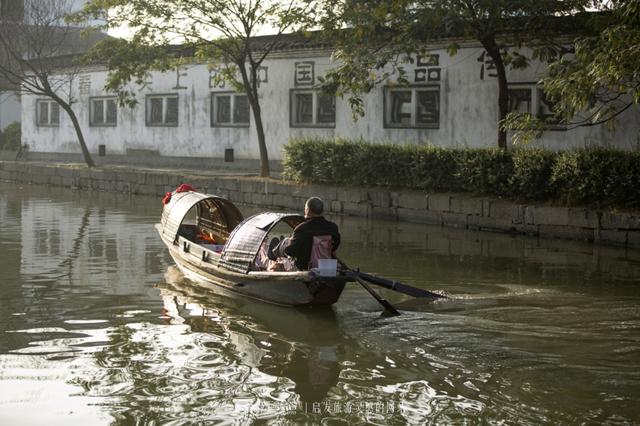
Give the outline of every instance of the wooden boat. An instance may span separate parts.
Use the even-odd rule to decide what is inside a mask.
[[[339,270],[336,276],[322,276],[317,270],[305,271],[287,271],[267,270],[261,260],[266,251],[271,231],[281,223],[293,228],[304,220],[303,215],[267,212],[254,215],[246,219],[232,202],[222,197],[190,191],[172,193],[170,199],[164,206],[161,221],[156,228],[179,269],[189,279],[225,289],[244,296],[284,306],[331,305],[338,300],[347,281],[355,281],[352,275]]]

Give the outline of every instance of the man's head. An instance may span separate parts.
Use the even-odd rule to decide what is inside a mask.
[[[316,197],[311,197],[306,201],[305,206],[305,217],[314,217],[322,215],[323,211],[323,202],[320,198]]]

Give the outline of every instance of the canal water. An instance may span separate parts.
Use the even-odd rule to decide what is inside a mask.
[[[339,256],[353,267],[450,295],[448,300],[427,303],[381,289],[381,293],[402,310],[400,317],[382,318],[376,301],[354,283],[331,310],[287,309],[217,294],[184,279],[174,266],[153,227],[161,213],[160,199],[1,184],[0,195],[0,424],[248,424],[348,424],[499,423],[513,424],[640,423],[640,252],[582,244],[351,218],[336,218],[344,237]],[[246,215],[256,210],[242,208]]]

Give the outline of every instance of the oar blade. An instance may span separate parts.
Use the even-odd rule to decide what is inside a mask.
[[[364,288],[383,306],[385,310],[383,311],[382,316],[387,317],[397,316],[401,314],[393,305],[374,291],[365,281],[360,278],[356,276],[355,278],[361,285]]]
[[[374,290],[360,277],[358,272],[350,269],[348,266],[338,259],[340,263],[345,269],[345,274],[352,277],[376,299],[385,309],[382,314],[383,317],[391,317],[400,315],[400,313],[392,304],[382,297]]]
[[[392,290],[415,297],[436,299],[439,298],[446,298],[446,296],[436,293],[411,286],[397,281],[389,280],[384,278],[361,272],[355,272],[359,277],[369,282],[386,288]]]

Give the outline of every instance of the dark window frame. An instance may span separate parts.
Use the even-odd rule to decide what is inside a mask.
[[[145,123],[146,127],[178,127],[180,122],[179,117],[179,93],[159,93],[157,94],[147,94],[145,97]],[[154,122],[150,121],[150,103],[152,99],[162,99],[162,123]],[[167,101],[169,98],[176,99],[177,109],[175,122],[166,122],[167,112]]]
[[[36,100],[36,127],[60,127],[60,105],[54,100],[47,98],[40,98]],[[41,116],[41,104],[47,104],[47,121],[42,123]],[[57,119],[54,123],[52,120],[52,110],[51,106],[54,105],[57,107]]]
[[[436,130],[440,128],[441,96],[441,89],[440,85],[434,84],[429,85],[386,86],[383,89],[383,128],[388,129],[423,129]],[[406,124],[401,124],[391,123],[390,110],[391,92],[411,92],[410,117],[410,123]],[[429,123],[417,124],[418,114],[418,92],[433,92],[437,94],[437,123]]]
[[[536,94],[536,98],[535,113],[537,118],[541,119],[545,122],[548,127],[548,130],[553,131],[564,131],[568,130],[567,124],[559,120],[555,122],[555,120],[547,122],[547,118],[554,117],[553,112],[553,106],[549,107],[550,114],[542,114],[540,110],[542,105],[545,104],[550,101],[545,102],[546,98],[544,91],[542,87],[538,85],[535,89]]]
[[[543,101],[544,94],[543,87],[536,82],[509,82],[507,90],[509,91],[513,89],[517,90],[522,89],[528,89],[531,94],[531,109],[529,113],[540,119],[544,119],[550,115],[542,115],[540,112],[540,108]],[[568,125],[561,122],[554,123],[548,122],[546,131],[564,131],[568,130]]]
[[[210,93],[210,127],[215,128],[249,128],[251,120],[251,108],[247,94],[241,92],[229,91],[215,91]],[[229,106],[230,122],[221,122],[217,121],[217,117],[216,97],[228,96],[230,100]],[[236,98],[241,97],[246,98],[247,104],[247,116],[248,120],[245,122],[236,122]]]
[[[332,96],[333,102],[333,122],[320,122],[320,98],[323,96],[331,96],[329,95],[323,95],[320,90],[311,88],[291,88],[289,96],[289,122],[290,128],[319,128],[330,129],[336,127],[336,97]],[[301,122],[297,122],[295,119],[296,115],[294,107],[298,106],[294,100],[296,94],[310,94],[312,99],[311,112],[311,122],[307,123]]]
[[[509,85],[507,90],[508,94],[508,112],[512,112],[517,111],[517,108],[512,108],[511,104],[514,99],[513,97],[515,93],[527,91],[528,93],[528,111],[522,111],[528,113],[532,113],[533,105],[534,107],[533,100],[533,88],[528,86],[522,85]],[[524,98],[520,98],[519,100],[524,100]]]
[[[94,97],[89,97],[89,123],[90,127],[117,127],[118,123],[118,112],[117,97],[113,96],[98,96]],[[103,108],[104,121],[99,123],[95,121],[94,112],[94,101],[102,101],[104,109]],[[113,101],[116,109],[114,122],[107,122],[107,106],[109,101]]]

